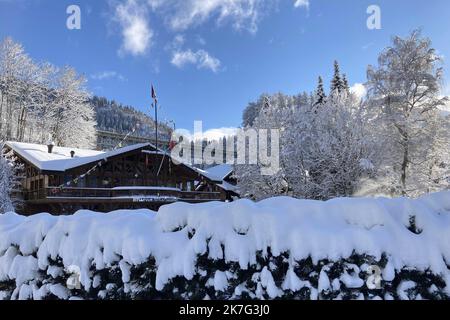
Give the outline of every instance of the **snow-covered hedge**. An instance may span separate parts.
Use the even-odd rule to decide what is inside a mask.
[[[440,299],[450,296],[450,192],[443,192],[416,199],[337,199],[326,202],[297,200],[289,198],[275,198],[256,203],[246,200],[229,203],[212,203],[193,205],[178,203],[163,207],[158,214],[147,210],[119,211],[108,214],[80,211],[72,216],[57,217],[42,214],[26,218],[12,213],[0,215],[0,299],[51,299],[55,298],[110,299],[273,299],[277,298],[298,299]]]

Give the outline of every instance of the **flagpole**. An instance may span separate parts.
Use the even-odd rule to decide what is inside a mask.
[[[156,148],[155,153],[156,151],[156,158],[157,158],[159,154],[158,144],[158,101],[153,85],[152,87],[152,97],[154,101],[155,115],[155,139],[156,145],[155,143]],[[158,175],[158,166],[156,166],[155,169],[155,186],[157,187],[159,186]]]

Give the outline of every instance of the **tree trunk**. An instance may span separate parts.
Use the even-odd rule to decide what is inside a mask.
[[[7,112],[6,117],[7,115],[6,128],[6,140],[11,140],[11,136],[12,136],[11,132],[12,128],[11,124],[12,120],[12,108],[11,103],[8,98],[6,106]]]
[[[16,137],[19,141],[23,141],[25,131],[26,123],[26,116],[27,114],[26,109],[23,105],[21,108],[21,110],[18,119],[18,124]]]
[[[27,126],[27,122],[28,114],[27,110],[25,110],[24,113],[22,129],[21,137],[21,141],[24,141],[24,138]]]
[[[403,153],[403,159],[401,169],[401,181],[402,191],[402,195],[405,196],[407,195],[406,187],[407,181],[407,170],[409,163],[409,148],[408,146],[407,135],[404,139],[405,143]]]
[[[17,118],[17,122],[16,135],[16,140],[20,141],[20,134],[21,130],[22,120],[23,107],[21,107]]]

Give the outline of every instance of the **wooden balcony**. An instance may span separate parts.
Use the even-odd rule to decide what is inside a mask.
[[[60,189],[53,187],[47,187],[25,193],[25,201],[30,204],[63,203],[91,204],[98,203],[152,203],[165,204],[180,201],[193,203],[213,201],[221,201],[225,200],[222,193],[218,192],[202,192],[184,191],[175,188],[139,187],[100,188],[66,188]]]

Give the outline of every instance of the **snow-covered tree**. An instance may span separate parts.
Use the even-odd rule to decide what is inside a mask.
[[[3,143],[0,146],[1,150],[0,161],[0,214],[8,212],[13,211],[23,203],[20,197],[19,188],[18,188],[21,182],[21,177],[23,166],[16,163],[14,156],[11,152],[4,152]]]
[[[10,195],[11,185],[12,171],[8,162],[4,157],[0,157],[0,214],[7,212],[14,211],[14,207]]]
[[[265,97],[267,97],[268,96],[264,94],[260,96],[256,102],[250,102],[246,108],[244,109],[243,116],[243,121],[242,125],[244,128],[253,125],[255,120],[258,116],[265,103]]]
[[[41,85],[35,87],[35,94],[37,98],[30,112],[30,117],[27,119],[29,131],[25,131],[25,136],[17,138],[20,142],[26,140],[42,144],[47,143],[50,135],[53,119],[53,113],[52,115],[53,105],[52,103],[54,98],[53,93],[54,93],[53,89],[55,84],[55,76],[58,69],[51,64],[45,63],[40,65]]]
[[[26,53],[22,45],[14,41],[10,38],[6,38],[0,45],[0,136],[5,140],[13,140],[40,143],[46,143],[51,135],[57,143],[64,146],[89,147],[95,140],[95,130],[94,111],[85,87],[85,79],[77,75],[74,69],[66,67],[61,70],[47,63],[35,63]]]
[[[345,74],[343,74],[342,78],[343,88],[344,90],[347,94],[348,96],[350,93],[350,87],[348,82],[347,75]]]
[[[328,199],[341,196],[351,196],[359,187],[361,180],[371,175],[376,165],[374,158],[376,148],[374,147],[373,142],[366,130],[365,124],[366,120],[364,110],[360,108],[353,98],[344,96],[337,99],[328,99],[319,109],[315,108],[313,112],[309,112],[302,117],[302,121],[296,126],[302,128],[289,131],[290,137],[286,138],[287,142],[285,147],[286,151],[291,157],[293,173],[286,176],[295,177],[290,184],[294,186],[297,195],[303,198],[322,199]],[[296,162],[302,164],[295,166]]]
[[[87,147],[92,147],[95,142],[95,116],[93,108],[89,101],[90,96],[85,87],[86,79],[82,76],[78,75],[74,69],[69,67],[66,67],[58,72],[56,87],[52,92],[53,99],[51,105],[52,105],[51,112],[53,121],[51,131],[52,140],[58,145],[64,146]]]
[[[296,107],[300,108],[304,108],[311,104],[311,94],[310,94],[307,92],[303,92],[298,95],[294,97]]]
[[[14,139],[22,142],[25,138],[27,129],[30,130],[27,132],[33,131],[34,122],[42,115],[38,112],[48,104],[48,90],[52,77],[54,68],[47,64],[41,65],[34,63],[29,57],[26,62],[26,67],[21,70],[21,74],[19,76],[20,81],[17,84],[17,96],[15,100],[17,114],[16,115],[16,125]]]
[[[21,99],[24,82],[31,74],[34,70],[34,66],[27,54],[26,54],[22,45],[13,41],[12,39],[8,37],[0,44],[0,89],[1,93],[0,112],[0,129],[3,138],[11,139],[13,135],[13,116],[19,113],[19,107],[17,103]]]
[[[316,97],[315,102],[316,105],[321,105],[325,103],[327,97],[325,92],[324,85],[322,77],[321,78],[319,75],[317,88],[315,94]]]
[[[340,67],[338,61],[335,61],[334,64],[334,74],[331,83],[330,90],[331,94],[334,92],[341,93],[343,90],[344,92],[344,84],[340,71]]]
[[[270,175],[264,175],[260,172],[263,165],[259,160],[258,164],[240,164],[235,166],[235,176],[239,183],[239,187],[241,195],[254,199],[263,199],[273,196],[289,194],[289,187],[285,178],[284,164],[281,164],[281,169],[276,174]],[[263,97],[261,101],[262,107],[252,126],[245,129],[262,130],[278,129],[283,136],[290,120],[295,112],[299,110],[294,104],[295,98],[280,94],[275,95]],[[279,150],[270,150],[271,143],[268,142],[268,152],[279,152]],[[280,154],[280,161],[283,162],[283,156]]]
[[[436,135],[433,141],[430,145],[430,154],[432,155],[427,163],[427,167],[424,167],[423,174],[423,178],[425,187],[419,193],[432,192],[450,188],[450,117],[445,118],[441,116],[436,119],[437,121],[433,124],[436,129]]]
[[[443,73],[441,66],[441,58],[432,47],[430,39],[422,37],[421,31],[414,31],[406,38],[394,37],[392,45],[386,49],[380,54],[377,67],[370,66],[368,70],[368,84],[370,99],[368,103],[375,115],[375,120],[379,135],[380,142],[385,148],[383,152],[384,162],[384,168],[390,168],[386,174],[395,178],[395,184],[391,187],[399,193],[405,195],[413,195],[438,188],[444,179],[433,176],[438,172],[441,172],[437,169],[446,165],[441,160],[446,158],[446,153],[450,150],[449,141],[442,123],[443,119],[438,108],[446,103],[446,99],[439,96]]]
[[[350,196],[358,189],[360,181],[373,173],[376,163],[373,159],[377,149],[372,145],[373,141],[367,133],[365,123],[365,113],[355,101],[354,97],[348,96],[344,92],[332,99],[327,99],[318,109],[314,103],[297,109],[293,97],[278,94],[269,98],[269,102],[256,119],[252,128],[257,129],[279,129],[281,133],[280,138],[280,171],[273,175],[265,176],[261,174],[261,164],[255,165],[238,165],[235,170],[241,194],[258,200],[277,195],[286,195],[300,198],[321,199],[327,199],[339,196]]]

